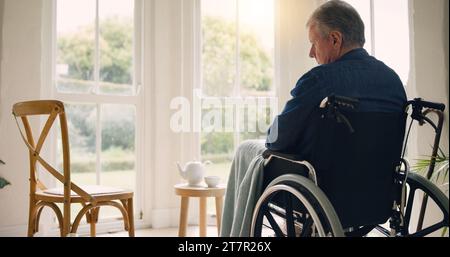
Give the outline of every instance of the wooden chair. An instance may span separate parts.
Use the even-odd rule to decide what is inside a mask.
[[[52,100],[43,100],[39,101],[33,101],[16,103],[13,107],[13,113],[21,135],[29,150],[30,168],[30,187],[29,210],[28,236],[32,236],[38,231],[40,214],[45,206],[50,207],[55,213],[58,220],[61,236],[66,236],[70,233],[75,233],[83,216],[86,215],[87,221],[90,225],[90,235],[94,237],[96,233],[95,226],[98,220],[99,210],[100,206],[112,206],[118,208],[121,212],[123,216],[125,230],[129,231],[129,236],[134,236],[133,199],[133,192],[125,190],[108,187],[96,186],[89,186],[85,187],[77,185],[71,181],[70,166],[70,155],[67,122],[63,102]],[[40,152],[47,136],[57,116],[60,120],[63,157],[63,173],[59,172],[49,164],[40,156]],[[55,177],[62,184],[64,188],[49,189],[36,177],[36,166],[37,162],[41,164],[45,170]],[[44,126],[36,144],[35,143],[28,117],[36,115],[48,115],[48,118]],[[83,207],[75,218],[71,225],[71,203],[80,203]],[[25,136],[18,121],[17,117],[20,117],[27,136]],[[57,203],[63,203],[63,213],[58,206]]]

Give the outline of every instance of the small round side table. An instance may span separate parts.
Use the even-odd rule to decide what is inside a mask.
[[[205,237],[207,234],[207,226],[206,222],[207,212],[207,197],[215,197],[216,205],[216,218],[218,233],[220,233],[220,228],[222,211],[223,201],[223,196],[224,196],[226,187],[222,184],[212,188],[205,186],[199,186],[197,187],[189,186],[185,183],[183,184],[178,184],[174,186],[176,195],[181,196],[180,220],[179,227],[179,236],[182,237],[186,236],[189,201],[190,197],[200,197],[200,214],[199,233],[201,237]]]

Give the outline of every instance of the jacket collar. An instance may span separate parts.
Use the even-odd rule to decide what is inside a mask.
[[[363,59],[369,57],[369,55],[365,49],[363,48],[356,48],[343,55],[342,57],[337,60],[336,61],[336,62],[348,60]]]

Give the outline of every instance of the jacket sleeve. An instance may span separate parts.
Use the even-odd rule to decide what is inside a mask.
[[[270,150],[280,152],[289,153],[291,150],[299,140],[305,127],[308,126],[308,119],[313,110],[318,107],[321,101],[325,96],[321,85],[322,83],[316,73],[310,72],[302,77],[297,83],[295,88],[290,92],[292,97],[286,104],[281,114],[276,117],[268,131],[268,134],[266,140],[266,147]]]

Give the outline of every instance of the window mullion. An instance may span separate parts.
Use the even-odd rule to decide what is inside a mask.
[[[95,29],[95,45],[94,78],[94,94],[97,95],[99,94],[100,72],[100,67],[99,69],[100,61],[99,63],[100,52],[99,45],[100,29],[99,24],[100,26],[99,17],[99,0],[96,0]],[[101,183],[101,178],[100,174],[101,170],[101,146],[102,142],[101,133],[102,130],[101,125],[101,106],[98,102],[96,105],[97,109],[96,122],[96,183],[99,184]]]
[[[241,78],[240,73],[240,26],[240,21],[239,4],[239,0],[236,0],[236,52],[235,50],[236,57],[235,55],[236,61],[235,59],[236,65],[236,69],[234,90],[233,94],[235,98],[240,96],[240,82]]]
[[[142,25],[143,10],[143,6],[142,2],[138,0],[134,0],[134,7],[135,5],[133,21],[134,26],[133,39],[133,50],[132,48],[133,58],[132,64],[133,70],[133,75],[132,82],[134,95],[137,96],[140,92],[142,85],[142,74],[143,58],[141,57],[143,53],[142,48],[143,42],[142,31],[143,23]]]
[[[240,83],[241,79],[240,72],[240,22],[239,15],[240,17],[239,8],[239,0],[235,0],[236,8],[236,57],[235,55],[236,61],[235,59],[236,66],[235,83],[233,93],[233,97],[236,98],[240,97]],[[235,106],[236,110],[235,114],[235,121],[234,142],[235,146],[239,145],[240,141],[240,119],[241,111],[239,107],[240,106]]]
[[[371,36],[372,56],[375,56],[376,52],[375,39],[375,17],[374,4],[374,0],[370,0],[370,22]]]
[[[101,108],[101,104],[97,104],[97,112],[96,123],[97,123],[96,130],[96,181],[98,185],[101,184],[101,175],[100,177],[101,171],[101,164],[102,136],[101,134],[102,130],[101,116],[102,114]]]
[[[100,91],[99,92],[100,72],[100,66],[99,68],[100,62],[99,63],[100,53],[99,45],[100,37],[100,31],[99,24],[100,26],[99,17],[99,0],[96,0],[96,4],[95,31],[95,46],[94,75],[94,84],[93,93],[97,95]]]

